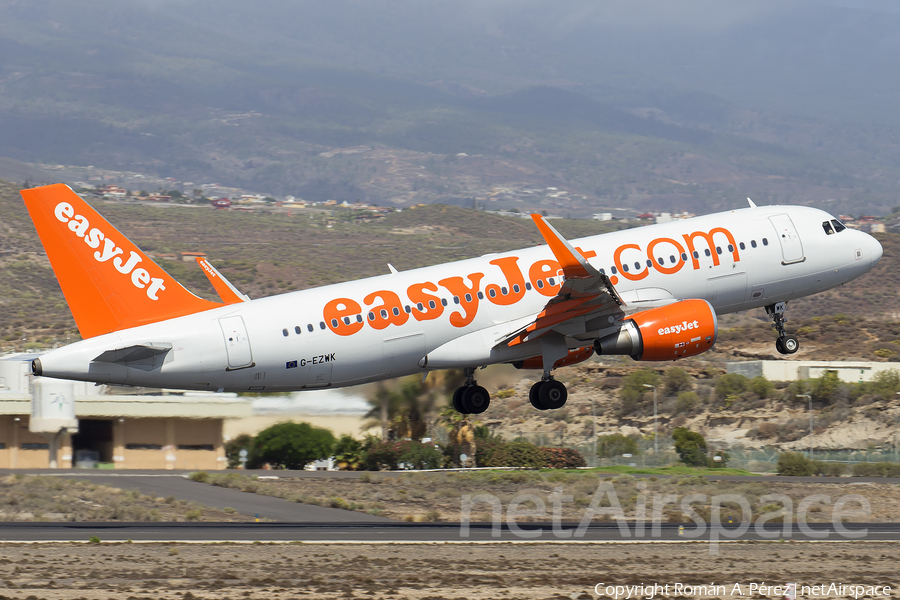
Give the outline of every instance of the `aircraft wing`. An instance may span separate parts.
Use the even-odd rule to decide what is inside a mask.
[[[211,264],[207,259],[199,257],[196,260],[220,297],[225,304],[233,304],[250,301],[249,297],[241,292],[234,286],[216,269]]]
[[[551,225],[541,215],[531,214],[532,218],[562,268],[564,279],[558,294],[550,300],[533,321],[501,342],[510,347],[539,338],[553,331],[568,335],[584,333],[584,322],[607,315],[610,323],[623,318],[625,304],[606,275],[595,268]]]

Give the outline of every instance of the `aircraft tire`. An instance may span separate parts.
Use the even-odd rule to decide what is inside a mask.
[[[462,414],[466,414],[462,400],[463,393],[464,393],[466,389],[465,385],[456,389],[453,394],[452,399],[452,404],[454,409],[458,412]]]
[[[539,393],[544,381],[538,381],[530,388],[529,395],[529,400],[533,407],[539,410],[545,410],[539,399]]]
[[[784,347],[783,343],[783,339],[784,338],[781,337],[777,338],[775,343],[776,349],[780,354],[785,354],[787,353]]]
[[[485,412],[490,405],[490,396],[488,391],[483,387],[475,385],[465,388],[461,397],[461,403],[467,414],[479,414]]]
[[[541,387],[539,393],[539,401],[545,410],[553,410],[558,409],[564,406],[567,400],[567,390],[564,384],[555,380],[547,380]]]
[[[785,354],[793,354],[797,352],[799,348],[799,339],[795,336],[789,335],[782,338],[782,346]]]

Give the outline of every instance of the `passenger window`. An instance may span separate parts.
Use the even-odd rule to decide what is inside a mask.
[[[416,307],[420,312],[424,311],[424,305],[420,302],[421,303],[417,303]]]
[[[674,255],[670,255],[669,260],[670,258],[670,263],[674,264],[676,261],[676,259]]]
[[[362,318],[361,314],[357,314],[356,316],[356,320],[358,323],[362,323],[363,322],[363,318]]]
[[[453,299],[454,303],[458,305],[460,302],[460,300],[458,296],[454,296]]]
[[[337,319],[333,319],[335,318],[331,319],[331,323],[333,328],[337,328],[338,327],[338,323]]]
[[[543,289],[544,285],[544,281],[539,279],[536,284],[539,289]]]
[[[706,248],[704,252],[707,257],[711,256],[711,253],[710,249]]]
[[[484,298],[484,296],[482,292],[480,290],[477,294],[477,295],[480,300]]]
[[[660,257],[657,260],[660,266],[663,266],[664,264],[664,259]],[[674,258],[673,256],[672,258]]]
[[[640,263],[639,262],[635,262],[634,265],[636,271],[640,271],[641,267]]]
[[[686,253],[682,253],[681,256],[682,261],[684,261],[686,262],[688,258]]]
[[[447,300],[444,298],[441,299],[442,306],[446,307],[448,304]]]
[[[467,302],[471,303],[473,300],[473,299],[471,295],[472,294],[466,293],[465,298]]]
[[[506,287],[501,287],[501,294],[503,295],[507,295],[508,293],[508,291]]]
[[[628,272],[629,270],[629,268],[627,264],[623,264],[622,267],[623,272]]]
[[[492,298],[496,297],[496,291],[493,289],[492,288],[489,292],[489,294]]]
[[[287,329],[284,329],[282,330],[283,336],[287,337],[289,334]]]
[[[518,284],[514,284],[513,287],[513,289],[514,293],[518,294],[519,293],[521,288],[520,287]]]
[[[312,324],[308,324],[307,327],[307,328],[309,332],[313,332],[314,330],[314,328]]]
[[[388,318],[388,313],[386,309],[381,309],[380,313],[382,318],[384,318],[384,319]]]
[[[411,308],[409,305],[405,305],[404,309],[407,314],[411,313]]]
[[[728,251],[730,252],[734,252],[734,246],[731,244],[729,244],[728,247]]]
[[[698,251],[694,251],[693,254],[694,259],[698,259],[699,257],[699,253]]]
[[[716,249],[717,254],[721,255],[722,254],[722,250],[721,247],[717,246]]]
[[[393,307],[392,311],[395,316],[399,316],[400,312],[399,308],[395,307]]]
[[[744,242],[740,242],[739,245],[739,246],[741,250],[745,250],[746,246],[745,246]]]
[[[617,270],[615,266],[614,266],[612,267],[611,268],[611,272],[613,275],[617,274]]]
[[[762,242],[764,246],[767,246],[768,244],[767,238],[762,238]]]
[[[374,312],[369,312],[368,315],[368,317],[370,321],[374,321],[375,320],[375,316]]]
[[[300,326],[295,326],[295,333],[299,335],[299,333],[300,335],[302,330]]]
[[[832,220],[832,224],[834,225],[835,233],[839,233],[845,230],[846,228],[847,227],[838,220]]]
[[[751,240],[751,246],[752,248],[756,248],[757,246],[757,242],[755,240]]]
[[[822,223],[823,228],[825,232],[827,235],[831,235],[835,233],[833,228],[830,222],[826,220],[826,221]]]
[[[432,300],[430,301],[429,302],[429,306],[431,309],[435,309],[436,307],[436,303]]]
[[[554,278],[550,278],[549,277],[548,282],[550,286],[555,286],[556,284],[556,283]]]
[[[326,329],[326,325],[324,321],[321,321],[319,325],[321,330],[322,330]]]

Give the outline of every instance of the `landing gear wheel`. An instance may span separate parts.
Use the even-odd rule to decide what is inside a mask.
[[[453,394],[452,399],[452,404],[454,409],[458,412],[462,414],[466,414],[462,400],[463,394],[467,388],[463,386],[456,389]]]
[[[786,354],[783,343],[783,339],[784,338],[781,337],[777,338],[775,343],[776,349],[780,354]]]
[[[490,396],[487,390],[480,386],[475,385],[464,389],[461,399],[461,403],[466,413],[473,414],[479,414],[484,412],[490,406]]]
[[[542,381],[538,381],[530,388],[529,395],[529,399],[533,407],[539,410],[545,410],[543,406],[540,401],[539,396],[540,390],[544,382]]]
[[[567,389],[563,383],[551,379],[544,382],[539,391],[539,401],[545,410],[553,410],[558,409],[564,406],[567,400]]]
[[[799,348],[799,341],[797,337],[790,335],[781,338],[781,344],[784,354],[792,354],[796,353]]]

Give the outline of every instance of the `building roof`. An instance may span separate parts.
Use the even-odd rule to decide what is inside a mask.
[[[171,395],[113,395],[75,396],[75,413],[80,418],[112,417],[125,418],[200,418],[215,419],[242,418],[252,416],[251,401],[206,394],[193,396]],[[31,413],[31,396],[20,392],[0,392],[0,415],[27,415]]]

